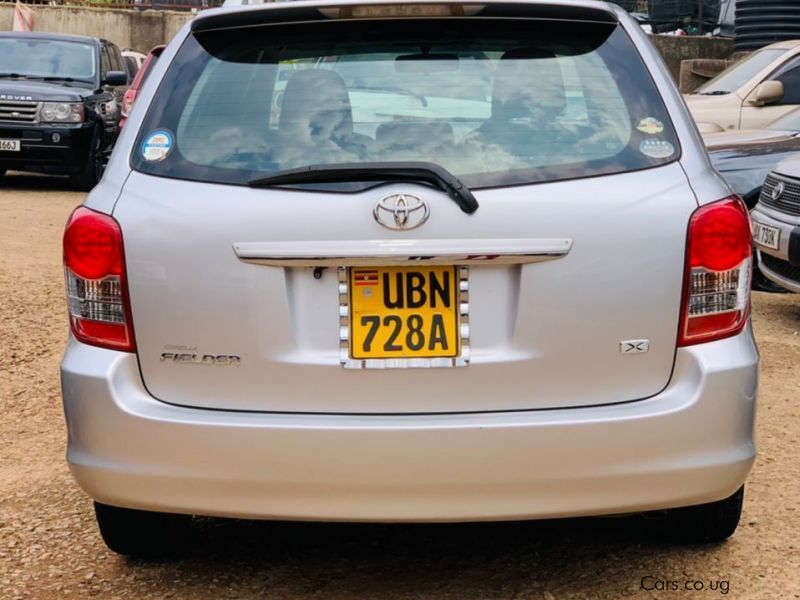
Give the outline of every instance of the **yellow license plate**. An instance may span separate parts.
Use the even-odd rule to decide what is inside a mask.
[[[456,267],[413,267],[349,268],[350,313],[350,356],[355,359],[414,358],[457,357],[460,351],[459,318],[459,283]]]

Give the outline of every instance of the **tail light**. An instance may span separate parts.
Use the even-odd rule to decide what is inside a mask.
[[[72,214],[67,224],[63,240],[64,261],[69,315],[72,332],[79,341],[99,347],[132,352],[136,350],[128,295],[121,228],[114,218],[80,206]]]
[[[752,260],[751,232],[747,208],[738,197],[731,197],[699,208],[692,214],[688,233],[682,313],[678,344],[683,346],[712,341],[735,335],[743,329],[749,315]]]
[[[136,98],[137,92],[134,88],[128,88],[124,94],[121,109],[121,115],[128,119]]]

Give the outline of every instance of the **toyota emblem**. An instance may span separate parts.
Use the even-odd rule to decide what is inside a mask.
[[[375,206],[373,213],[375,220],[385,228],[396,230],[409,230],[420,226],[428,219],[429,209],[426,203],[416,196],[405,194],[394,194],[381,199]]]
[[[771,197],[773,201],[778,201],[784,193],[785,187],[784,182],[778,182],[772,190],[771,193]]]

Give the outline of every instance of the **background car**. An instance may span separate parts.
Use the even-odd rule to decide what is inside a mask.
[[[794,293],[800,293],[800,155],[780,163],[767,177],[757,204],[751,213],[753,228],[753,238],[758,250],[758,264],[764,275],[771,281]]]
[[[121,112],[120,128],[123,127],[136,100],[138,94],[155,64],[165,48],[164,44],[154,47],[145,58],[131,85],[124,94]]]
[[[797,155],[800,151],[800,109],[796,109],[762,130],[740,130],[702,135],[713,165],[731,186],[735,193],[741,197],[750,211],[756,206],[765,180],[770,171],[781,161]],[[782,292],[786,289],[777,285],[763,275],[757,263],[753,272],[753,287],[759,291]]]
[[[132,59],[135,62],[137,70],[141,67],[146,59],[146,54],[136,50],[129,48],[125,48],[122,52],[123,57]]]
[[[133,81],[139,69],[139,65],[135,59],[129,56],[123,56],[123,60],[125,65],[129,84]]]
[[[800,39],[775,43],[750,54],[689,94],[684,95],[687,104],[702,133],[737,129],[756,129],[761,128],[800,106]]]
[[[41,33],[0,32],[0,175],[7,170],[19,170],[69,176],[74,187],[86,190],[91,189],[97,181],[119,133],[120,105],[129,79],[120,50],[111,42],[97,38]]]
[[[800,152],[800,109],[796,109],[761,129],[745,130],[704,134],[703,138],[714,166],[725,178],[735,191],[745,202],[750,210],[756,205],[766,176],[778,163]]]

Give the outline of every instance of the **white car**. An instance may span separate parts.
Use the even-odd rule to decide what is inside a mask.
[[[123,57],[130,57],[136,64],[138,70],[143,64],[146,59],[147,55],[141,52],[134,50],[130,49],[126,49],[121,52]]]
[[[800,40],[777,42],[753,52],[692,92],[685,95],[685,100],[700,130],[704,134],[743,129],[762,129],[800,106]]]
[[[205,10],[184,27],[165,51],[142,89],[101,182],[67,223],[64,240],[71,334],[61,368],[71,471],[94,501],[101,534],[110,548],[127,555],[152,555],[177,550],[194,515],[287,520],[414,522],[509,520],[647,513],[660,533],[681,541],[720,541],[733,533],[739,520],[745,480],[753,462],[758,355],[749,322],[752,251],[747,209],[715,172],[670,75],[635,21],[615,5],[587,0],[554,0],[411,3],[311,1]]]

